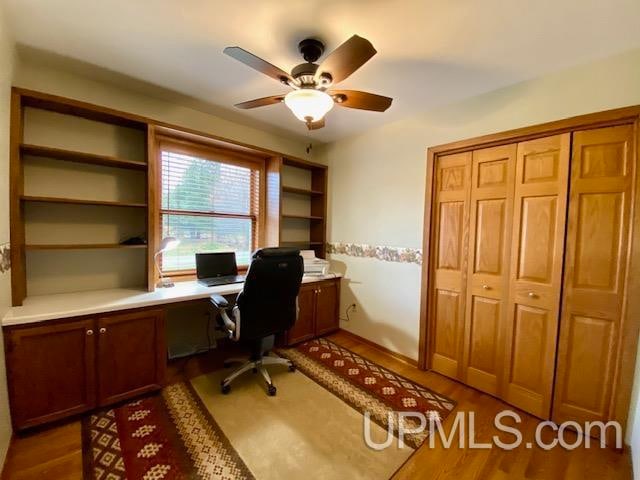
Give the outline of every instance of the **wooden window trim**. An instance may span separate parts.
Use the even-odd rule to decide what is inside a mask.
[[[252,223],[252,229],[251,250],[255,250],[264,244],[265,221],[266,183],[265,161],[262,157],[239,153],[235,151],[203,144],[193,141],[174,138],[164,135],[156,135],[156,158],[158,167],[156,180],[157,202],[158,207],[156,216],[158,224],[157,230],[159,242],[162,236],[162,220],[164,214],[191,216],[202,216],[218,218],[227,218],[250,219]],[[251,196],[258,195],[257,202],[255,198],[250,199],[250,205],[257,205],[257,211],[247,215],[216,212],[164,209],[162,207],[162,150],[169,150],[177,153],[194,156],[206,160],[208,160],[251,169],[251,183],[257,183],[256,188],[251,188]],[[185,269],[187,270],[163,271],[162,273],[180,281],[196,280],[196,269]],[[248,269],[248,265],[239,265],[238,270],[244,273]],[[162,257],[159,262],[162,268]]]

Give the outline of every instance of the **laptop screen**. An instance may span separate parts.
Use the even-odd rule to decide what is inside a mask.
[[[221,276],[238,275],[236,260],[234,252],[218,252],[216,253],[196,253],[196,270],[198,279],[221,277]]]

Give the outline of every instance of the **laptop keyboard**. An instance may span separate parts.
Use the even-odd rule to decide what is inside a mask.
[[[229,276],[226,276],[207,279],[202,279],[199,281],[209,287],[214,286],[237,283],[242,283],[245,279],[245,275],[233,275]]]

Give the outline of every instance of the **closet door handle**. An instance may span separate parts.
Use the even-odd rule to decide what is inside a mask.
[[[99,333],[102,334],[106,333],[106,329],[107,328],[103,327],[99,329]]]
[[[87,337],[88,336],[92,336],[94,332],[92,329],[88,329],[86,332]]]

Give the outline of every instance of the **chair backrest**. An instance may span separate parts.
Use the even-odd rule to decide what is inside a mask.
[[[283,332],[291,328],[295,322],[297,313],[297,299],[304,270],[304,265],[299,250],[290,248],[266,248],[257,251],[253,254],[242,292],[238,295],[237,305],[240,310],[241,327],[240,334],[240,339],[249,340],[263,338],[274,334]]]

